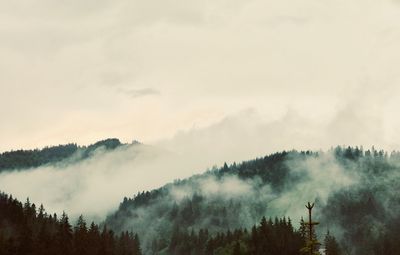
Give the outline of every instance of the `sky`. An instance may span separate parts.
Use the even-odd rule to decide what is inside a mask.
[[[184,150],[186,142],[212,144],[214,138],[233,145],[238,137],[248,138],[246,147],[256,154],[288,148],[326,148],[340,144],[372,146],[387,149],[400,149],[400,123],[397,113],[400,103],[399,97],[400,31],[400,2],[396,0],[229,0],[196,1],[192,0],[105,1],[28,0],[14,1],[0,0],[0,151],[22,148],[34,148],[70,142],[89,144],[106,137],[117,137],[126,142],[136,139],[146,144],[157,145],[166,144]],[[272,132],[265,139],[260,141],[259,133]]]

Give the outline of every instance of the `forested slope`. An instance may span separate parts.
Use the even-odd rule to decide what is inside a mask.
[[[225,164],[222,168],[211,168],[203,174],[193,176],[187,179],[175,181],[155,190],[140,192],[130,198],[124,198],[117,211],[111,214],[100,227],[95,224],[88,226],[81,217],[73,230],[65,213],[61,217],[45,214],[43,207],[38,208],[28,202],[24,204],[4,194],[0,198],[0,254],[65,254],[58,250],[63,245],[68,245],[69,254],[110,254],[111,250],[116,254],[137,254],[140,237],[142,254],[190,254],[195,255],[220,254],[296,254],[305,244],[305,236],[301,218],[307,214],[304,204],[308,201],[315,201],[314,218],[321,223],[317,228],[316,237],[334,254],[374,255],[379,254],[400,254],[400,246],[397,240],[400,227],[400,154],[396,152],[388,153],[371,149],[337,147],[328,151],[284,151],[241,163]],[[99,147],[98,145],[73,153],[83,159]],[[120,142],[111,139],[107,148],[112,149],[121,146]],[[160,171],[173,171],[173,169],[160,169]],[[113,234],[123,232],[118,236]]]
[[[73,162],[88,158],[94,151],[100,148],[104,148],[106,150],[112,150],[123,145],[117,138],[110,138],[95,143],[88,146],[78,146],[77,144],[73,143],[62,145],[47,147],[42,149],[26,150],[19,150],[4,152],[0,154],[0,172],[5,171],[26,169],[48,164],[53,164],[59,162],[65,161],[69,159]]]
[[[361,148],[344,148],[338,147],[327,152],[300,152],[294,151],[277,153],[239,164],[225,165],[221,168],[210,170],[204,174],[177,181],[156,190],[140,193],[130,198],[125,198],[116,212],[107,218],[107,224],[115,230],[135,229],[142,239],[143,249],[146,254],[178,254],[172,251],[176,245],[173,237],[177,227],[185,233],[204,231],[211,236],[237,229],[250,229],[261,220],[263,216],[274,218],[288,216],[292,218],[293,225],[297,228],[302,215],[307,215],[303,204],[308,200],[316,200],[315,216],[321,223],[318,229],[319,240],[323,239],[327,231],[337,237],[341,248],[347,254],[400,254],[400,247],[397,242],[400,226],[400,166],[399,153],[395,152],[389,153],[373,149],[365,151]],[[242,254],[257,254],[248,251],[250,245],[242,245]],[[233,254],[233,250],[228,250],[226,254]]]

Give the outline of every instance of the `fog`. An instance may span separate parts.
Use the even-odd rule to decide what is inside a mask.
[[[354,142],[353,133],[347,127],[363,129],[355,143],[374,143],[377,147],[398,146],[400,124],[397,117],[399,76],[397,70],[400,60],[398,48],[400,41],[398,30],[400,7],[398,1],[391,0],[319,1],[312,0],[300,1],[285,0],[275,1],[252,0],[248,1],[177,1],[173,0],[131,1],[42,1],[38,3],[29,0],[10,3],[3,0],[0,16],[0,114],[2,118],[0,129],[0,151],[21,148],[33,148],[69,142],[88,144],[106,137],[117,137],[128,142],[134,138],[148,144],[171,138],[178,132],[212,125],[247,108],[256,109],[268,122],[284,118],[287,111],[292,109],[302,117],[326,124],[340,111],[344,113],[331,128],[330,145]],[[295,147],[299,144],[288,139],[284,146]],[[325,132],[317,127],[306,132]],[[369,118],[372,113],[374,122]]]
[[[218,123],[204,128],[194,128],[187,132],[181,132],[171,139],[161,141],[152,145],[145,145],[137,144],[123,146],[111,152],[99,150],[90,158],[84,161],[74,162],[71,158],[71,164],[63,164],[52,166],[45,166],[30,170],[9,173],[5,172],[0,175],[0,186],[3,191],[10,193],[23,201],[28,197],[36,204],[43,203],[49,212],[55,212],[59,213],[64,210],[73,217],[83,214],[90,219],[103,219],[109,213],[116,209],[124,196],[131,197],[138,192],[157,188],[176,179],[180,179],[204,172],[214,166],[222,166],[223,162],[232,163],[255,158],[278,151],[296,149],[312,150],[329,149],[331,144],[339,134],[330,133],[335,123],[325,126],[325,133],[311,132],[317,124],[308,121],[292,111],[287,113],[283,119],[269,122],[253,110],[248,110],[224,119]],[[320,186],[310,185],[298,188],[314,189],[325,194],[318,196],[325,198],[332,186],[345,185],[350,180],[335,178],[336,182],[328,185],[327,180],[332,180],[339,170],[333,167],[324,172],[325,177],[312,181]],[[286,195],[275,202],[284,210],[289,210],[298,204],[291,204],[292,197],[297,192]],[[220,186],[212,182],[208,184],[208,189],[218,188],[241,187],[232,183]],[[318,166],[309,165],[312,170],[318,177]],[[361,141],[356,134],[352,136],[355,142]],[[316,195],[309,198],[314,199]],[[332,135],[333,140],[329,139]]]
[[[2,0],[0,20],[0,73],[0,114],[2,118],[0,129],[0,151],[23,148],[34,148],[69,142],[88,144],[107,137],[117,137],[126,142],[137,139],[146,145],[126,147],[111,153],[99,152],[89,160],[67,166],[47,166],[19,173],[3,173],[0,177],[0,188],[23,200],[28,196],[36,203],[44,203],[49,211],[65,211],[75,216],[81,213],[93,218],[100,218],[117,207],[123,196],[131,196],[139,191],[158,187],[177,178],[184,178],[225,162],[238,162],[282,150],[326,150],[335,145],[360,145],[391,150],[400,148],[398,110],[399,78],[397,68],[400,58],[398,53],[400,8],[398,1],[387,0],[325,1],[224,1],[152,1],[144,3],[139,1],[83,1],[79,2],[53,1],[10,3]]]
[[[261,216],[274,217],[290,216],[296,227],[300,218],[307,215],[304,205],[306,201],[316,201],[315,217],[324,221],[318,233],[322,235],[328,228],[341,240],[343,227],[321,211],[327,205],[331,195],[337,192],[378,185],[391,187],[392,181],[399,177],[392,173],[388,176],[378,176],[381,180],[369,179],[368,175],[359,176],[357,171],[346,171],[327,150],[343,141],[349,141],[345,145],[355,146],[364,141],[364,149],[378,142],[384,141],[384,137],[374,135],[382,132],[382,124],[374,113],[345,107],[334,116],[326,121],[315,122],[302,116],[293,110],[288,111],[282,119],[269,120],[255,110],[249,109],[223,119],[216,124],[178,133],[171,139],[163,140],[153,144],[135,144],[125,145],[113,151],[97,150],[91,158],[76,162],[72,158],[70,164],[62,164],[15,172],[5,172],[0,175],[0,188],[21,200],[27,197],[38,206],[42,202],[49,213],[66,211],[74,220],[82,213],[87,220],[103,221],[106,216],[114,212],[125,197],[132,197],[139,192],[161,187],[167,183],[201,173],[216,166],[222,166],[224,162],[231,163],[263,156],[278,151],[295,149],[322,151],[319,157],[306,160],[291,159],[286,162],[291,171],[289,177],[285,178],[283,189],[277,193],[269,184],[263,184],[256,178],[249,180],[241,180],[234,176],[224,178],[219,180],[212,176],[194,177],[186,185],[168,186],[168,196],[160,199],[145,208],[139,208],[133,212],[136,217],[125,222],[126,218],[121,218],[122,224],[127,230],[133,230],[141,235],[144,250],[149,249],[153,238],[157,238],[161,233],[169,233],[172,227],[166,216],[156,217],[160,211],[167,212],[176,204],[182,203],[195,194],[199,194],[211,205],[232,199],[241,205],[240,209],[227,217],[230,229],[237,227],[249,227],[258,222]],[[204,215],[192,226],[198,228],[212,226],[213,215]],[[388,189],[384,187],[382,194],[378,194],[387,212],[396,212],[397,208],[391,208],[387,196]],[[363,116],[366,125],[357,116]],[[216,227],[211,231],[223,230]]]
[[[338,163],[332,151],[324,153],[320,152],[318,156],[303,158],[297,154],[288,157],[283,164],[288,166],[289,171],[286,175],[282,168],[282,173],[277,175],[281,179],[266,183],[261,180],[261,176],[241,179],[237,176],[227,174],[219,177],[211,171],[204,175],[195,176],[183,182],[176,182],[172,185],[166,185],[160,195],[148,200],[144,205],[125,204],[115,217],[110,218],[107,223],[118,231],[131,230],[138,232],[142,239],[142,246],[145,252],[149,253],[154,240],[162,240],[164,236],[169,236],[176,225],[183,229],[207,229],[212,233],[242,228],[250,229],[254,224],[258,224],[262,217],[290,217],[293,225],[299,227],[300,219],[307,216],[307,211],[304,206],[307,201],[315,202],[314,217],[318,219],[322,217],[322,211],[325,207],[329,198],[337,192],[350,187],[357,186],[360,182],[359,170],[353,171],[351,164],[345,168]],[[341,239],[341,227],[337,225],[332,227],[326,223],[338,218],[332,217],[318,228],[318,233],[321,238],[328,228]]]
[[[400,42],[400,0],[321,1],[317,0],[198,0],[98,1],[32,0],[14,1],[0,0],[0,152],[21,149],[31,149],[67,143],[90,144],[107,137],[116,137],[127,144],[112,151],[98,150],[88,159],[76,162],[73,157],[62,163],[0,173],[0,190],[11,194],[23,202],[27,197],[38,206],[42,202],[48,212],[60,214],[64,211],[74,220],[82,213],[87,220],[103,221],[116,210],[124,197],[132,197],[139,192],[149,190],[228,164],[237,163],[285,150],[309,150],[322,152],[319,157],[305,160],[293,159],[286,161],[291,173],[284,181],[284,188],[277,192],[272,185],[263,183],[257,177],[245,180],[232,176],[225,176],[221,179],[208,175],[192,177],[185,185],[166,185],[166,199],[134,211],[137,217],[122,223],[125,227],[140,233],[144,249],[148,249],[153,238],[172,229],[166,217],[153,217],[159,213],[198,194],[211,204],[234,199],[242,207],[237,215],[228,215],[230,227],[248,227],[258,222],[261,216],[290,216],[296,226],[300,217],[305,215],[304,202],[316,202],[315,216],[323,221],[319,234],[328,228],[350,248],[356,234],[342,222],[353,221],[351,210],[339,217],[341,200],[349,202],[367,201],[367,207],[376,199],[384,216],[382,220],[369,215],[359,221],[361,228],[373,221],[371,236],[375,237],[398,216],[400,210],[393,202],[399,176],[394,172],[384,175],[362,175],[344,169],[328,151],[336,145],[373,147],[390,151],[400,149],[399,88]],[[213,218],[203,214],[195,224],[195,228],[210,226]],[[133,140],[139,140],[143,144],[129,144]]]

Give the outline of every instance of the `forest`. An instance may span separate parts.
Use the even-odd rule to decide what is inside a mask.
[[[225,165],[220,168],[211,169],[204,174],[173,182],[155,190],[138,193],[131,198],[124,198],[117,211],[106,219],[106,223],[115,230],[134,228],[142,238],[142,249],[149,254],[176,254],[168,253],[169,241],[165,236],[171,236],[176,226],[182,231],[198,233],[202,229],[213,235],[229,231],[250,229],[264,217],[289,216],[294,219],[293,224],[299,228],[301,213],[304,201],[310,197],[314,197],[317,205],[316,216],[320,224],[317,230],[318,240],[324,240],[327,232],[336,238],[342,254],[361,254],[365,255],[392,254],[400,254],[400,246],[397,240],[400,227],[400,198],[399,187],[400,154],[396,152],[388,153],[384,151],[372,149],[365,150],[361,147],[338,147],[326,152],[320,151],[285,151],[237,164]],[[239,243],[243,254],[258,254],[248,248],[250,244],[243,241]],[[153,223],[143,231],[148,222]],[[232,251],[222,254],[233,254]],[[233,242],[227,246],[233,247]]]
[[[123,232],[117,235],[105,225],[101,228],[93,222],[89,226],[81,215],[74,226],[72,227],[67,214],[63,213],[59,218],[56,214],[48,214],[42,204],[37,209],[35,205],[28,200],[23,204],[19,201],[4,193],[0,193],[0,255],[49,255],[53,254],[68,255],[141,255],[140,244],[137,234],[130,232]]]
[[[73,162],[86,159],[92,155],[97,149],[102,148],[108,150],[112,150],[123,145],[117,138],[110,138],[108,139],[102,140],[88,146],[78,146],[77,144],[73,143],[62,145],[47,147],[42,149],[26,150],[19,150],[4,152],[0,154],[0,172],[4,171],[28,169],[48,164],[52,164],[61,162],[73,157]]]
[[[11,255],[49,255],[53,254],[70,255],[142,255],[138,234],[126,231],[117,235],[105,225],[101,228],[93,222],[88,226],[82,215],[79,217],[74,227],[70,224],[67,214],[63,213],[60,218],[55,214],[48,214],[42,205],[38,208],[27,199],[24,204],[4,193],[0,193],[0,255]],[[202,255],[213,254],[230,254],[237,255],[244,254],[271,255],[276,254],[289,255],[304,254],[301,250],[307,246],[306,241],[309,235],[306,225],[303,221],[299,229],[294,229],[290,219],[283,218],[267,219],[263,217],[258,225],[254,225],[251,230],[243,229],[237,229],[225,232],[221,232],[211,235],[206,228],[195,232],[192,228],[190,232],[176,225],[173,230],[170,239],[154,240],[152,254]],[[336,239],[328,234],[325,238],[324,246],[327,254],[332,255],[341,254]],[[316,246],[314,250],[316,253],[319,247]]]
[[[341,254],[361,255],[400,254],[400,246],[396,239],[400,233],[400,203],[399,188],[400,152],[387,152],[373,148],[365,150],[361,147],[343,147],[339,146],[326,151],[283,151],[240,163],[225,164],[219,168],[214,167],[201,174],[167,184],[157,189],[141,192],[124,198],[117,209],[101,222],[88,224],[81,215],[72,225],[66,213],[60,216],[46,213],[42,205],[38,208],[28,200],[23,204],[5,193],[1,194],[0,209],[0,254],[191,254],[227,254],[308,254],[308,236],[303,218],[307,213],[304,203],[315,200],[314,217],[319,223],[312,237],[316,244],[311,252],[330,255]]]

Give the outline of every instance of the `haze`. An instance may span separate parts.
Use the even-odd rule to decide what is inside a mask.
[[[225,1],[161,0],[141,1],[1,1],[0,18],[0,141],[0,151],[22,148],[33,148],[69,142],[87,144],[106,137],[118,137],[127,142],[137,139],[147,144],[155,144],[175,136],[178,132],[190,132],[218,123],[226,117],[239,115],[247,111],[256,112],[265,124],[277,121],[284,125],[298,125],[299,133],[307,141],[317,133],[322,140],[310,141],[310,148],[324,148],[338,144],[374,145],[381,148],[399,149],[398,119],[395,111],[399,107],[398,92],[400,53],[400,7],[398,1],[357,0],[305,1],[282,0],[278,1]],[[277,149],[296,147],[297,143],[289,137],[283,138]],[[262,153],[273,148],[263,148]]]

